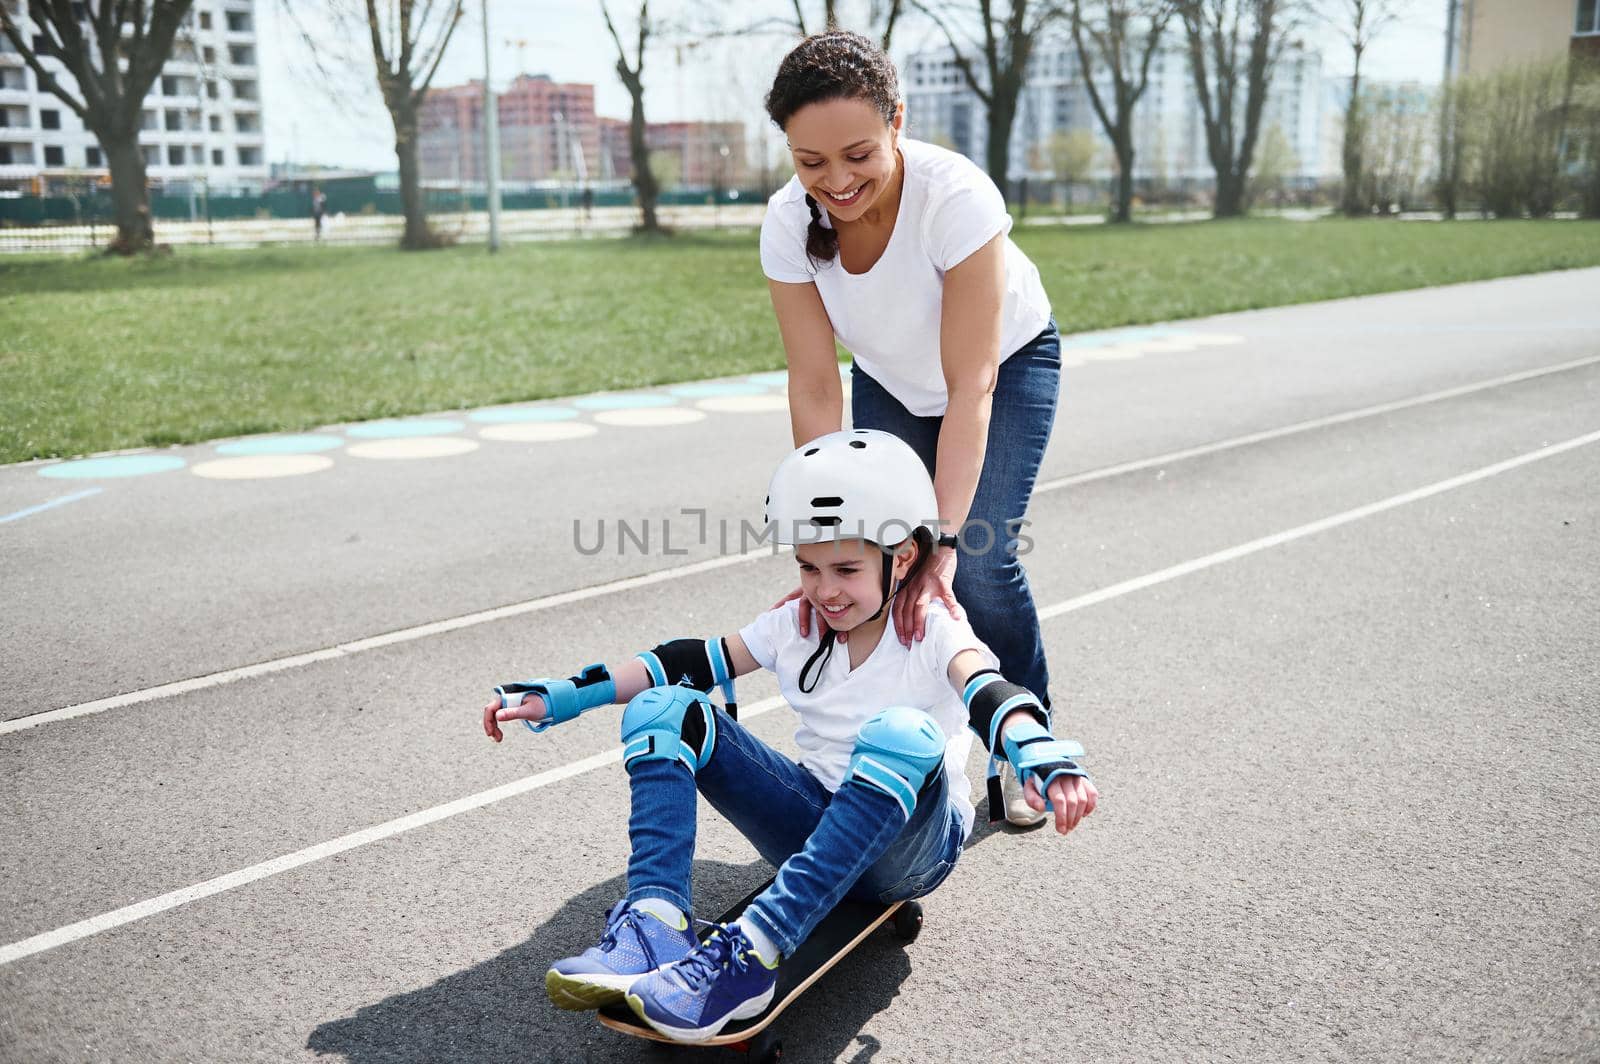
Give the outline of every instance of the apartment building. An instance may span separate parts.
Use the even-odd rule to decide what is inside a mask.
[[[150,183],[175,190],[202,183],[214,190],[258,191],[268,178],[253,0],[198,0],[176,38],[173,53],[143,103],[139,138]],[[58,180],[83,175],[99,178],[107,173],[100,146],[75,113],[56,96],[38,87],[35,75],[9,40],[0,34],[0,191],[41,192]],[[24,0],[3,0],[26,36],[35,34]],[[76,84],[56,60],[45,59],[45,68],[74,91]]]
[[[1102,147],[1093,176],[1103,178],[1112,173],[1114,158],[1085,86],[1076,50],[1069,38],[1042,40],[1030,62],[1011,135],[1008,170],[1013,178],[1049,178],[1048,143],[1055,133],[1085,129]],[[1149,84],[1134,113],[1135,178],[1180,182],[1212,180],[1215,175],[1207,153],[1204,123],[1184,46],[1169,38],[1152,59]],[[949,48],[911,55],[902,69],[911,135],[942,143],[981,163],[986,159],[987,134],[984,105],[955,64]],[[1293,47],[1284,53],[1270,86],[1262,118],[1262,134],[1275,125],[1282,129],[1297,161],[1294,177],[1314,181],[1337,169],[1337,158],[1326,160],[1323,148],[1323,83],[1320,54]],[[1114,106],[1109,75],[1097,72],[1096,86],[1107,108]]]
[[[1574,55],[1600,60],[1600,3],[1595,0],[1447,0],[1447,46],[1446,73],[1450,76],[1477,76],[1516,65]]]

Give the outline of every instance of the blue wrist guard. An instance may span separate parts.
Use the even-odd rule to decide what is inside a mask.
[[[616,702],[615,683],[604,664],[588,665],[579,675],[564,679],[543,678],[505,684],[494,688],[496,694],[500,696],[502,709],[520,705],[530,693],[543,697],[548,714],[539,722],[523,721],[536,734],[554,725],[569,721],[590,709]]]
[[[1029,720],[1014,724],[1006,730],[1002,738],[1004,753],[1016,774],[1018,781],[1025,784],[1031,775],[1048,811],[1053,808],[1048,795],[1048,787],[1059,777],[1089,777],[1076,760],[1085,754],[1082,745],[1076,741],[1055,739],[1039,722]]]

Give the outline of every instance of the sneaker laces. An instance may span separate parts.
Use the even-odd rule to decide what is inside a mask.
[[[625,906],[622,912],[610,922],[601,938],[599,945],[601,952],[608,953],[618,945],[618,933],[625,926],[632,929],[644,953],[647,962],[651,968],[660,967],[657,957],[643,926],[641,912],[630,906]]]
[[[671,970],[691,992],[699,992],[714,975],[731,966],[736,973],[748,970],[748,953],[750,942],[740,929],[717,926],[688,956]]]

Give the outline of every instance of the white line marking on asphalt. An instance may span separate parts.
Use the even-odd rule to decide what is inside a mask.
[[[1036,494],[1123,475],[1223,451],[1448,399],[1600,363],[1600,356],[1592,356],[1559,364],[1380,404],[1184,449],[1151,458],[1137,460],[1046,481],[1035,486]]]
[[[414,640],[733,565],[767,556],[759,552],[721,557],[420,625],[319,650],[223,671],[0,722],[0,736],[47,724],[202,690],[364,651]],[[1047,481],[1035,487],[1036,495],[1281,437],[1486,390],[1600,363],[1600,355],[1399,400]]]
[[[0,947],[0,966],[170,909],[324,859],[341,853],[510,798],[621,761],[621,748],[613,748],[575,762],[369,828],[200,883]],[[1429,485],[1207,555],[1050,606],[1039,611],[1041,621],[1072,612],[1311,535],[1452,490],[1599,441],[1599,430]],[[784,704],[780,698],[773,697],[740,709],[743,721]]]
[[[9,522],[60,506],[84,499],[100,493],[104,489],[98,487],[64,496],[30,507],[0,517],[0,524]]]

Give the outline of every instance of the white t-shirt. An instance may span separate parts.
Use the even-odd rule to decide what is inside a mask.
[[[948,401],[939,353],[943,276],[996,236],[1010,233],[1011,221],[997,187],[977,165],[960,154],[902,136],[898,146],[904,161],[904,179],[894,231],[880,259],[865,274],[849,274],[838,259],[817,265],[806,256],[806,238],[811,216],[798,175],[770,198],[761,233],[761,260],[765,276],[782,283],[815,283],[837,337],[861,367],[916,416],[942,416]],[[1009,357],[1044,329],[1052,313],[1036,267],[1007,235],[1005,243],[1006,289],[1002,315],[1001,360]],[[830,224],[825,205],[818,203],[824,225]]]
[[[848,645],[836,645],[811,694],[799,690],[799,674],[820,643],[815,621],[809,637],[801,638],[798,628],[799,599],[761,615],[738,633],[759,665],[776,673],[782,696],[800,717],[795,737],[803,766],[831,792],[843,784],[860,727],[880,710],[898,705],[923,709],[936,721],[947,738],[945,761],[950,797],[963,817],[965,833],[971,834],[974,812],[965,767],[974,736],[967,725],[968,715],[960,695],[949,681],[947,670],[952,659],[963,649],[977,650],[991,668],[999,662],[966,622],[954,619],[939,602],[928,604],[923,639],[906,649],[897,638],[891,613],[876,648],[858,668],[850,669]]]

